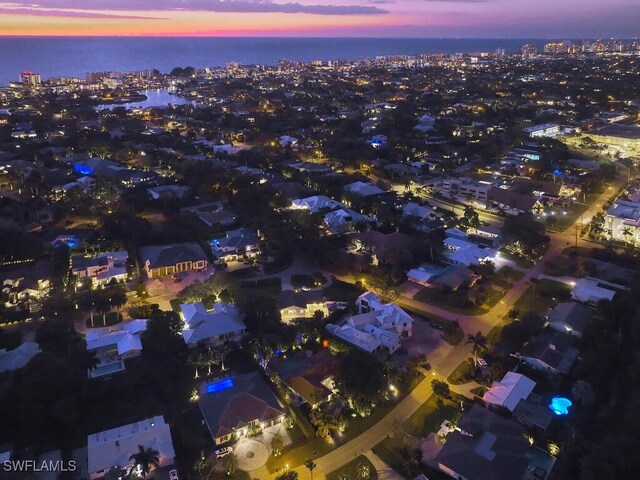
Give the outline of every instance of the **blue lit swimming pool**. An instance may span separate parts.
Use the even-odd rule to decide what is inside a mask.
[[[233,381],[230,377],[226,379],[222,380],[206,385],[205,389],[207,393],[216,393],[232,388],[234,385]]]
[[[563,397],[554,397],[551,401],[549,408],[553,411],[555,415],[564,415],[568,414],[568,409],[572,406],[572,402],[568,399]]]

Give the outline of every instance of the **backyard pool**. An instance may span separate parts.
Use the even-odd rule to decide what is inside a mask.
[[[555,415],[564,415],[568,414],[568,409],[572,406],[572,402],[568,399],[563,397],[553,397],[549,406],[549,408],[553,411]]]
[[[206,385],[205,389],[207,393],[215,393],[223,391],[232,388],[234,385],[232,378],[227,378],[222,380]]]

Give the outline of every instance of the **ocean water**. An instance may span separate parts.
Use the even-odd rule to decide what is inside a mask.
[[[541,47],[545,40],[507,39],[446,39],[436,38],[420,39],[398,38],[272,38],[224,37],[220,38],[184,37],[173,38],[169,37],[0,37],[0,86],[17,79],[21,71],[30,70],[40,73],[43,79],[64,76],[84,77],[87,72],[108,71],[118,71],[123,72],[152,69],[168,72],[176,66],[211,67],[223,66],[235,60],[244,64],[272,64],[282,59],[304,61],[338,59],[349,60],[380,55],[434,53],[458,53],[493,52],[498,48],[504,48],[508,53],[518,51],[524,43],[533,43]]]

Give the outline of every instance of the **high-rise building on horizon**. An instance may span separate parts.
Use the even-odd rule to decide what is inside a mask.
[[[29,71],[25,71],[20,74],[20,83],[21,83],[33,86],[39,86],[41,83],[41,78],[40,74],[33,72]]]

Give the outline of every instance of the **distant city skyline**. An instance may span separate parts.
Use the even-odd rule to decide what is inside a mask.
[[[640,34],[640,11],[635,0],[611,0],[607,2],[591,0],[450,0],[225,0],[11,0],[0,3],[0,35],[113,36],[329,36],[509,38],[592,38],[605,37],[634,38]]]

